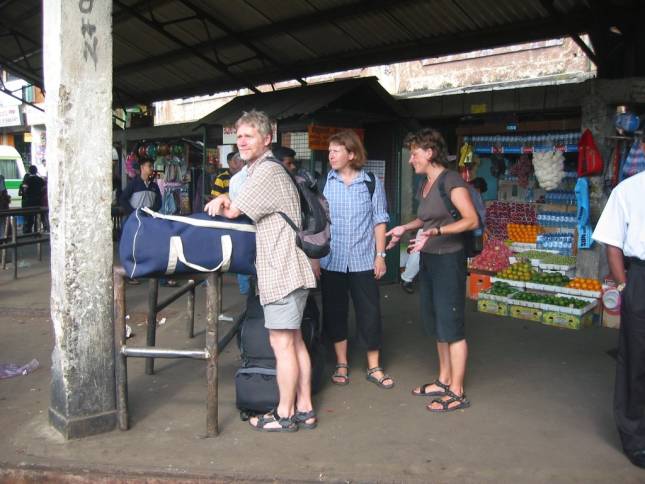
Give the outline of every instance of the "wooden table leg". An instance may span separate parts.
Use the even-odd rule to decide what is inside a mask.
[[[221,311],[221,300],[222,274],[218,272],[208,275],[206,290],[207,316],[206,341],[206,351],[208,355],[207,364],[207,426],[206,437],[218,436],[218,327],[219,315]]]

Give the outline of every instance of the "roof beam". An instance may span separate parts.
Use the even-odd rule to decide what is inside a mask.
[[[180,0],[182,4],[191,9],[195,14],[211,23],[224,32],[230,37],[250,50],[256,53],[259,58],[265,59],[270,63],[282,70],[285,70],[285,74],[289,76],[289,72],[286,72],[284,65],[274,58],[257,47],[244,36],[236,34],[228,25],[202,9],[189,0]],[[294,77],[302,86],[307,84],[303,79]]]
[[[566,29],[572,39],[595,65],[598,68],[598,58],[594,52],[581,38],[578,31],[571,29],[567,18],[554,7],[554,0],[540,0],[540,2],[547,12],[553,17],[555,21],[561,23]]]
[[[235,33],[235,37],[245,39],[247,42],[280,32],[288,33],[290,31],[321,23],[330,22],[369,12],[375,12],[411,3],[418,3],[426,0],[362,0],[353,4],[330,9],[310,14],[290,18],[263,26]],[[181,59],[195,52],[204,52],[216,46],[220,46],[232,43],[236,40],[231,34],[221,38],[206,41],[156,56],[147,58],[139,62],[134,62],[115,67],[115,72],[119,74],[127,74],[158,66],[160,62],[172,62]]]
[[[132,16],[153,30],[159,33],[178,45],[190,49],[189,45],[157,24],[157,23],[145,17],[138,12],[133,10],[120,0],[114,0],[115,5],[116,4],[121,8],[130,12]],[[194,52],[193,55],[202,61],[218,70],[241,85],[245,86],[257,93],[261,92],[254,86],[245,79],[229,71],[226,65],[220,62],[215,61],[198,52]]]
[[[288,66],[291,71],[302,77],[340,70],[390,63],[394,59],[399,62],[472,51],[500,46],[548,39],[566,35],[562,30],[562,26],[548,18],[537,21],[523,22],[482,31],[463,34],[458,37],[452,37],[449,42],[444,38],[429,37],[410,42],[360,51],[349,52],[344,55],[337,54],[319,59],[314,63],[293,64]],[[145,93],[148,102],[183,96],[200,95],[236,89],[241,85],[226,81],[217,81],[209,85],[207,80],[184,85],[180,88]],[[259,85],[287,80],[280,71],[271,72],[264,70],[247,74],[248,81]],[[588,30],[592,20],[589,12],[580,14],[571,14],[570,24],[581,32]],[[499,42],[501,37],[505,42]]]

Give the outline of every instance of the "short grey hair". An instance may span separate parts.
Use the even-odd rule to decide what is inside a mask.
[[[256,128],[263,137],[272,135],[272,129],[270,119],[265,112],[254,110],[247,112],[243,112],[242,116],[237,121],[235,125],[236,130],[242,125],[248,125]]]

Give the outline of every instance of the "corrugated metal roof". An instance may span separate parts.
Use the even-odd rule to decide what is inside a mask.
[[[618,11],[624,19],[637,2],[633,0],[607,0],[601,9],[591,8],[589,0],[441,0],[316,0],[298,1],[276,0],[113,0],[113,14],[115,103],[143,102],[211,93],[292,79],[353,68],[456,53],[583,32],[598,22],[608,22],[607,12]],[[42,87],[42,20],[40,0],[0,0],[0,66]]]

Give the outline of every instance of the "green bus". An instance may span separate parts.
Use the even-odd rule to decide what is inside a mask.
[[[0,145],[0,174],[4,176],[8,192],[11,197],[11,207],[21,207],[21,198],[18,193],[23,179],[26,172],[24,166],[21,156],[14,147],[6,145]]]

